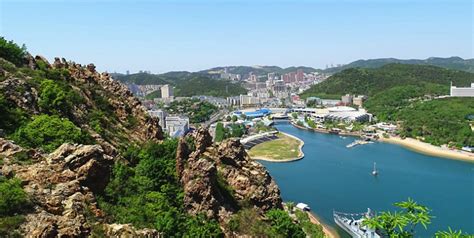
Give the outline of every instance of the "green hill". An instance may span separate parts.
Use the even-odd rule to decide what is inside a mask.
[[[230,80],[214,79],[209,77],[205,74],[201,73],[191,73],[184,71],[177,72],[171,72],[158,75],[145,73],[141,73],[126,75],[116,75],[115,79],[123,83],[131,83],[140,85],[153,84],[159,85],[160,84],[169,84],[175,86],[175,96],[181,96],[186,97],[198,95],[203,95],[223,97],[241,95],[239,94],[244,94],[248,91],[242,87],[241,83],[229,81]],[[157,92],[153,95],[159,95]]]
[[[353,94],[361,94],[370,96],[363,105],[369,112],[375,115],[377,120],[396,123],[400,125],[400,136],[419,138],[434,145],[449,144],[458,148],[466,145],[474,146],[474,134],[470,128],[473,122],[468,120],[468,115],[474,113],[474,98],[451,98],[437,99],[433,97],[449,94],[449,86],[451,82],[458,86],[467,86],[474,81],[474,74],[466,72],[424,65],[389,64],[378,68],[371,69],[357,68],[351,68],[335,74],[323,82],[310,88],[301,95],[302,97],[317,96],[338,98],[346,93]]]
[[[437,84],[444,88],[441,93],[447,94],[449,91],[449,86],[452,81],[454,85],[461,86],[467,86],[474,81],[474,74],[432,66],[423,65],[389,64],[378,68],[371,69],[359,68],[351,68],[335,74],[322,83],[313,86],[309,89],[300,95],[304,98],[311,96],[327,96],[338,97],[347,93],[354,94],[361,94],[370,96],[387,89],[397,86],[432,84]]]
[[[366,60],[358,60],[343,66],[330,68],[323,70],[323,72],[328,73],[335,73],[351,68],[377,68],[388,64],[397,63],[405,64],[426,65],[431,65],[446,68],[464,71],[474,73],[474,59],[463,59],[459,57],[439,58],[441,57],[432,57],[423,60],[417,59],[411,59],[405,60],[393,58],[370,59]]]

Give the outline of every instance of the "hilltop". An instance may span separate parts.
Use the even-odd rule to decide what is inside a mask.
[[[397,63],[404,64],[425,65],[429,65],[458,70],[474,73],[474,59],[463,59],[459,57],[451,57],[447,58],[435,57],[431,57],[426,59],[411,59],[403,60],[405,59],[387,58],[374,59],[362,60],[358,60],[342,66],[329,68],[322,71],[328,73],[335,73],[351,68],[378,68],[388,64]]]
[[[306,73],[321,71],[312,67],[300,66],[294,66],[286,68],[282,68],[278,66],[226,66],[224,67],[216,67],[209,69],[199,71],[199,73],[203,73],[210,74],[218,72],[223,72],[226,68],[228,73],[236,74],[240,74],[244,77],[248,77],[249,74],[252,73],[256,75],[265,75],[265,76],[269,73],[286,74],[284,73],[293,72],[302,69]]]
[[[451,82],[455,85],[460,86],[468,86],[473,80],[474,74],[462,71],[452,70],[434,66],[422,65],[394,64],[389,64],[381,67],[368,69],[364,68],[353,68],[347,69],[333,75],[323,82],[313,86],[309,89],[300,95],[305,98],[309,96],[327,95],[338,98],[342,95],[347,94],[358,94],[371,96],[377,93],[395,86],[418,85],[434,84],[437,88],[439,94],[449,94],[449,86]]]

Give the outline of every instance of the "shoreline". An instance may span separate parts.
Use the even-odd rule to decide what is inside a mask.
[[[381,137],[377,140],[382,142],[399,145],[416,152],[437,157],[442,158],[459,160],[469,162],[474,162],[474,153],[471,153],[458,150],[453,150],[446,148],[429,144],[430,143],[423,142],[413,138],[407,138],[403,139],[399,137],[394,137],[390,136],[392,137],[386,138]]]
[[[474,163],[474,153],[465,152],[460,150],[452,150],[438,146],[432,145],[428,143],[420,141],[416,139],[412,138],[408,138],[402,139],[399,137],[393,137],[385,138],[381,135],[377,141],[385,143],[396,144],[402,146],[415,152],[436,157],[447,159],[451,159]],[[290,122],[290,124],[299,129],[307,130],[322,133],[329,134],[329,132],[325,131],[308,128],[302,127]],[[360,137],[360,135],[344,133],[340,133],[337,135],[344,135]]]
[[[298,149],[299,151],[298,153],[298,157],[294,158],[286,159],[271,159],[266,157],[260,156],[255,157],[251,157],[251,159],[256,160],[260,160],[264,161],[282,163],[287,162],[291,162],[300,160],[304,158],[304,154],[302,150],[302,149],[304,145],[304,141],[297,137],[287,133],[283,132],[278,132],[283,134],[285,134],[284,135],[292,138],[300,142],[299,143]]]
[[[310,220],[313,224],[317,224],[322,226],[323,230],[323,231],[327,237],[332,238],[338,238],[340,237],[336,230],[332,227],[320,221],[322,220],[315,214],[309,211],[306,211]]]

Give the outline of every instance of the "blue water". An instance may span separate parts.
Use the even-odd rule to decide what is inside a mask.
[[[427,230],[421,229],[417,232],[417,236],[422,237],[432,236],[437,230],[447,230],[448,225],[454,229],[460,229],[474,235],[474,163],[440,158],[425,155],[414,152],[397,145],[378,143],[357,146],[349,149],[345,146],[353,141],[354,137],[341,138],[336,135],[323,134],[297,129],[287,123],[279,123],[275,126],[281,131],[297,136],[305,142],[303,149],[305,156],[303,160],[287,163],[274,163],[262,161],[281,189],[283,201],[303,202],[309,204],[313,212],[323,219],[323,222],[336,228],[340,234],[344,236],[344,232],[335,225],[332,218],[333,209],[343,212],[354,213],[365,212],[369,207],[376,211],[397,210],[392,204],[410,197],[416,201],[431,208],[433,219]],[[376,161],[379,176],[375,177],[370,174]]]

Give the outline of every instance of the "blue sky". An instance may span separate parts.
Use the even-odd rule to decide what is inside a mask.
[[[359,59],[387,57],[405,58],[417,58],[459,56],[465,58],[473,58],[473,14],[474,8],[472,0],[316,0],[312,1],[286,0],[262,0],[152,1],[72,0],[66,1],[52,0],[48,1],[0,0],[0,35],[19,43],[25,43],[32,54],[40,54],[50,59],[59,56],[84,64],[92,62],[101,70],[122,72],[144,70],[163,72],[174,70],[184,70],[195,71],[216,66],[235,65],[277,65],[283,67],[301,65],[323,68],[328,64],[343,64]]]

